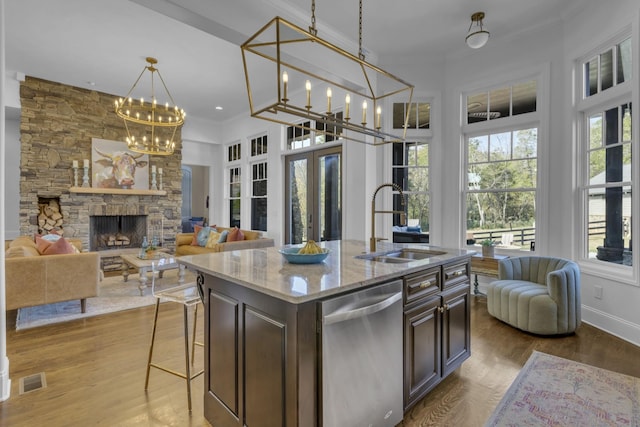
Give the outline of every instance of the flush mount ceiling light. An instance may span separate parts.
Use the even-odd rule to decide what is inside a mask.
[[[411,103],[414,86],[366,61],[362,49],[362,0],[359,3],[359,48],[358,57],[319,37],[315,25],[315,0],[312,0],[311,25],[307,31],[279,17],[275,17],[241,46],[251,116],[289,126],[300,128],[308,132],[320,132],[340,138],[376,145],[405,140],[408,115],[403,129],[397,129],[398,135],[387,131],[383,125],[383,101],[392,97],[397,102]]]
[[[475,49],[479,48],[485,45],[489,39],[490,33],[483,28],[483,20],[485,16],[484,12],[477,12],[471,15],[471,23],[465,40],[468,46]]]
[[[123,119],[127,133],[126,142],[131,151],[152,155],[169,155],[174,152],[176,141],[174,141],[177,131],[184,123],[185,112],[175,104],[159,71],[155,66],[157,59],[148,56],[146,60],[149,65],[145,66],[126,96],[115,101],[115,113]],[[145,102],[145,97],[133,98],[139,94],[133,94],[146,71],[150,77],[150,91],[145,93],[150,95]],[[156,74],[165,92],[162,99],[157,99],[155,91],[155,78]]]

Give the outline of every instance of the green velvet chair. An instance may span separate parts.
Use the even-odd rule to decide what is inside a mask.
[[[521,330],[541,335],[553,335],[573,333],[579,327],[581,320],[580,272],[577,264],[570,260],[554,257],[524,256],[504,259],[499,262],[498,280],[489,284],[487,292],[487,305],[489,314]]]

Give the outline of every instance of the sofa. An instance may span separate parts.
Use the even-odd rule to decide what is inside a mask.
[[[176,236],[176,256],[189,255],[194,255],[206,253],[210,253],[248,249],[270,247],[274,247],[274,239],[263,237],[261,231],[247,230],[240,229],[245,239],[238,241],[228,241],[221,243],[216,243],[207,247],[192,244],[194,241],[194,233],[178,233]],[[214,227],[219,232],[231,232],[232,228],[220,227]]]
[[[580,271],[578,265],[570,260],[554,257],[532,256],[522,256],[500,260],[498,266],[498,280],[489,284],[487,290],[487,308],[490,315],[521,330],[540,335],[563,335],[573,333],[581,325],[581,304]]]
[[[11,241],[5,242],[6,308],[8,310],[79,299],[81,303],[81,312],[86,312],[86,298],[97,296],[99,283],[102,277],[100,267],[100,255],[96,252],[80,252],[82,245],[81,240],[66,239],[77,249],[77,253],[41,255],[33,238],[24,236]]]

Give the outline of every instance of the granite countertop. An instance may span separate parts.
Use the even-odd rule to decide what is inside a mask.
[[[422,244],[406,244],[379,242],[376,253],[388,251],[399,248],[413,248],[446,251],[446,254],[400,264],[384,263],[355,258],[355,256],[369,253],[368,242],[352,240],[319,242],[319,246],[329,249],[331,254],[320,264],[290,264],[281,255],[278,247],[232,251],[179,257],[177,261],[194,270],[230,281],[291,303],[302,303],[323,298],[387,280],[427,268],[470,257],[476,252],[462,249],[451,249]]]

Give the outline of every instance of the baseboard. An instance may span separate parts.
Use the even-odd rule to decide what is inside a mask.
[[[599,310],[583,305],[582,308],[582,321],[588,324],[604,331],[619,338],[640,347],[640,325],[633,323]]]
[[[9,360],[5,357],[4,363],[0,365],[4,366],[4,370],[0,371],[0,401],[4,401],[9,399],[11,390],[11,381],[9,377]]]

